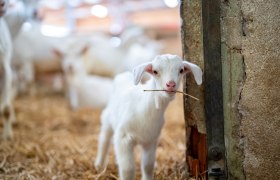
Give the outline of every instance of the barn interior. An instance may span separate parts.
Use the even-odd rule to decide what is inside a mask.
[[[73,66],[66,66],[63,59],[69,54],[74,53],[80,55],[78,61],[84,61],[86,74],[113,79],[115,75],[124,70],[129,70],[137,64],[151,60],[155,55],[167,53],[182,56],[180,29],[179,0],[50,0],[29,0],[23,1],[11,0],[9,9],[6,16],[27,16],[16,34],[12,32],[16,27],[11,25],[11,32],[14,45],[14,54],[12,60],[12,65],[15,76],[13,85],[14,95],[14,105],[16,120],[13,124],[13,136],[11,140],[4,140],[1,136],[0,145],[0,178],[9,179],[119,179],[118,172],[113,150],[111,150],[107,170],[102,172],[97,172],[92,164],[96,154],[98,137],[100,129],[100,115],[103,109],[96,103],[93,107],[73,104],[69,96],[69,77],[73,72]],[[157,156],[154,179],[185,179],[188,175],[188,168],[185,162],[186,141],[182,94],[177,94],[175,100],[171,102],[165,114],[165,124],[161,134],[157,150]],[[141,179],[140,168],[140,152],[137,148],[135,154],[137,161],[136,179]],[[94,57],[101,61],[105,59],[105,65],[99,64],[85,64]],[[94,94],[94,88],[87,92]],[[3,124],[1,124],[0,132],[3,132]],[[20,13],[23,9],[24,13]]]

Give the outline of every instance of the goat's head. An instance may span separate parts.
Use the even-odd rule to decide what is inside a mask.
[[[189,72],[192,72],[194,76],[195,81],[199,86],[202,82],[202,72],[200,68],[196,65],[187,61],[183,61],[181,58],[176,55],[166,54],[165,54],[163,55],[156,56],[154,60],[150,62],[142,64],[136,67],[133,71],[134,79],[134,83],[137,84],[139,83],[142,77],[142,76],[145,72],[149,74],[153,77],[152,78],[154,82],[155,88],[159,90],[165,90],[165,92],[160,92],[165,96],[173,96],[178,89],[182,76]]]
[[[0,0],[0,17],[2,17],[6,12],[8,8],[9,2],[9,0]]]
[[[61,50],[55,49],[53,49],[53,53],[61,60],[61,64],[63,72],[67,75],[72,75],[77,74],[86,73],[86,72],[82,59],[83,55],[88,51],[89,47],[88,45],[84,45],[86,46],[76,47],[69,47],[69,48],[66,53]]]
[[[39,7],[39,1],[37,0],[22,0],[23,4],[24,4],[23,7],[25,12],[26,20],[31,21],[35,20],[36,21],[41,21],[43,19],[42,14],[40,14],[38,9]]]

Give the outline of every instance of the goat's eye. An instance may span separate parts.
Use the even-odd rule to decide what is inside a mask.
[[[154,69],[153,74],[157,75],[159,73],[155,70]]]
[[[185,71],[182,69],[178,72],[181,74]]]

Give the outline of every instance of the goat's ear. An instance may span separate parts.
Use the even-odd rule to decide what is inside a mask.
[[[184,69],[185,72],[191,71],[193,73],[194,77],[195,80],[198,85],[201,85],[202,83],[202,71],[200,67],[194,64],[187,61],[183,61]]]
[[[79,53],[79,55],[83,55],[87,53],[89,51],[90,47],[90,46],[91,45],[87,44],[83,46]]]
[[[141,80],[142,76],[144,72],[150,72],[148,73],[152,72],[152,64],[153,63],[149,62],[147,63],[146,63],[139,65],[133,69],[133,73],[134,83],[136,86]]]
[[[63,59],[64,55],[64,54],[61,50],[54,48],[53,50],[52,48],[52,53],[58,58],[61,60]]]

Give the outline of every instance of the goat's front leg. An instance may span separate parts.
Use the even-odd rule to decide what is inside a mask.
[[[17,86],[20,92],[21,93],[31,95],[35,95],[36,93],[35,82],[34,84],[35,79],[35,75],[33,63],[29,60],[24,60],[26,61],[22,61],[20,66],[17,70],[18,79]]]
[[[143,150],[141,165],[142,176],[142,180],[152,180],[153,178],[154,165],[155,161],[156,152],[157,142],[155,142],[144,146],[142,146]]]
[[[3,136],[4,140],[11,140],[13,137],[12,125],[12,121],[8,118],[7,117],[6,115],[10,112],[7,111],[9,111],[8,109],[4,109],[3,114],[4,112],[3,119],[4,123],[3,124]]]
[[[135,171],[135,167],[134,152],[133,154],[135,144],[129,135],[123,133],[123,132],[119,132],[115,134],[114,144],[115,146],[115,151],[118,165],[120,178],[122,180],[133,180],[134,178]]]
[[[70,108],[74,110],[78,108],[79,106],[79,101],[77,91],[74,87],[70,86],[69,85],[68,94],[69,98]]]
[[[15,115],[14,110],[12,104],[12,70],[8,60],[5,60],[3,64],[5,75],[5,80],[4,87],[2,95],[1,106],[1,114],[3,118],[4,123],[3,127],[4,125],[3,135],[4,139],[12,139],[13,134],[12,129],[12,122],[15,121]]]

